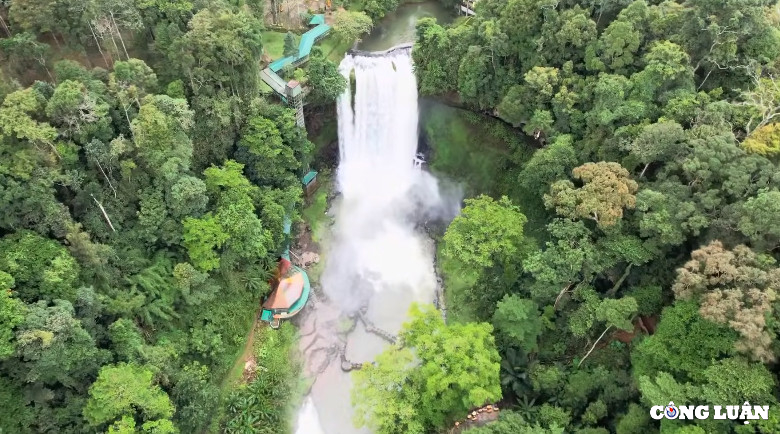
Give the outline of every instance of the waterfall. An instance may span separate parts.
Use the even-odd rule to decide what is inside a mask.
[[[381,57],[353,56],[349,55],[341,62],[340,71],[348,80],[351,70],[355,73],[356,91],[354,97],[354,107],[350,88],[338,100],[340,161],[338,175],[339,186],[345,198],[376,199],[386,205],[406,193],[415,179],[413,162],[417,153],[418,123],[417,88],[409,48],[393,51]]]
[[[340,72],[347,78],[355,71],[355,96],[348,87],[338,102],[340,161],[338,171],[338,187],[343,199],[337,218],[335,234],[336,241],[330,257],[341,262],[328,267],[323,277],[324,289],[339,296],[363,302],[377,291],[402,288],[415,294],[425,293],[435,286],[431,252],[423,245],[428,240],[413,229],[415,224],[425,220],[445,216],[452,218],[458,209],[457,201],[444,201],[434,177],[420,169],[420,160],[417,153],[418,139],[418,94],[411,56],[411,48],[406,47],[390,51],[380,56],[348,55],[340,65]],[[351,292],[345,292],[344,284],[352,285]],[[358,307],[347,302],[347,309]],[[403,318],[405,311],[394,313]]]
[[[337,176],[337,187],[341,198],[332,205],[336,220],[327,244],[321,283],[331,303],[342,312],[349,313],[366,306],[366,316],[378,327],[391,333],[398,333],[412,302],[433,303],[437,284],[434,268],[434,243],[424,232],[418,229],[420,224],[432,219],[451,219],[459,210],[460,197],[441,195],[438,181],[421,167],[421,159],[417,152],[418,140],[418,95],[410,48],[406,47],[379,54],[348,54],[339,66],[340,72],[349,80],[351,73],[355,75],[355,95],[349,87],[338,100],[338,123],[340,158]],[[350,378],[336,367],[317,376],[310,396],[315,407],[304,406],[299,417],[298,434],[318,433],[337,434],[366,433],[351,426]],[[373,360],[385,347],[385,342],[359,327],[347,337],[347,358],[361,363]],[[304,416],[305,411],[315,411],[320,414],[319,423],[316,417]],[[322,319],[318,324],[318,333],[325,333]]]
[[[324,434],[319,421],[319,418],[313,403],[311,397],[307,397],[304,402],[298,416],[297,427],[296,434]]]

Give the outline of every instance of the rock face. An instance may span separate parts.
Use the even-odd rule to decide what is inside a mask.
[[[300,262],[302,267],[307,268],[315,264],[319,263],[320,259],[320,255],[314,252],[307,251],[303,253],[302,252]]]
[[[466,419],[455,422],[454,426],[448,431],[448,434],[459,434],[470,428],[485,425],[498,419],[499,415],[499,408],[495,405],[489,404],[472,411],[466,416]]]
[[[257,370],[257,365],[254,355],[250,359],[245,362],[243,376],[243,380],[246,384],[251,381],[255,378]]]
[[[300,326],[300,347],[304,360],[303,373],[306,378],[314,378],[326,370],[329,365],[338,359],[342,349],[346,344],[345,336],[339,331],[342,321],[341,314],[338,309],[326,302],[313,299],[302,314]]]

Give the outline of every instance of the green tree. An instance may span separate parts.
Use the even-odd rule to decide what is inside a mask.
[[[120,360],[131,362],[139,360],[143,353],[145,343],[140,331],[136,325],[130,320],[124,318],[120,318],[111,324],[108,328],[109,335],[114,353],[118,356]]]
[[[244,165],[228,159],[222,167],[211,167],[204,172],[207,190],[216,203],[215,211],[206,213],[203,217],[197,218],[187,217],[183,223],[184,227],[183,242],[195,267],[203,271],[209,271],[222,266],[226,258],[228,269],[232,268],[242,261],[252,263],[258,260],[258,256],[274,250],[276,246],[272,246],[273,240],[269,231],[257,215],[253,200],[259,193],[259,188],[251,184],[242,173]]]
[[[354,374],[355,385],[352,392],[352,401],[356,408],[356,425],[368,426],[380,433],[422,433],[435,428],[441,428],[470,409],[499,399],[501,395],[499,380],[499,358],[491,335],[492,327],[487,324],[474,323],[446,325],[437,310],[431,306],[413,305],[410,314],[410,321],[403,325],[399,338],[399,344],[391,347],[378,357],[376,365],[366,365]]]
[[[598,48],[601,60],[606,67],[617,73],[625,72],[629,71],[636,61],[635,57],[640,47],[643,37],[642,33],[636,29],[635,25],[627,20],[619,19],[611,23],[604,31],[599,39]]]
[[[361,36],[367,33],[371,30],[373,24],[371,18],[363,12],[355,11],[339,10],[334,13],[333,22],[333,32],[335,37],[344,42],[360,41]]]
[[[492,66],[489,55],[488,50],[480,46],[469,46],[466,54],[462,59],[457,71],[457,89],[463,101],[471,106],[483,109],[493,106],[499,102],[491,98],[493,92],[489,84],[484,78],[489,75],[489,71]]]
[[[738,229],[749,238],[753,245],[761,249],[772,250],[780,244],[780,232],[778,232],[778,225],[780,222],[776,222],[777,217],[780,212],[780,192],[774,190],[770,191],[762,191],[756,197],[752,197],[743,203],[738,212],[739,216],[737,224]]]
[[[391,11],[395,10],[399,3],[399,0],[368,0],[364,5],[364,9],[368,16],[375,20],[379,19],[385,16],[385,14]]]
[[[727,357],[734,353],[734,343],[738,334],[729,328],[704,319],[699,313],[699,307],[692,301],[678,302],[674,305],[665,308],[655,333],[639,342],[631,357],[636,376],[646,375],[655,376],[657,372],[665,371],[671,373],[682,382],[693,381],[699,382],[703,380],[703,374],[712,361]]]
[[[168,419],[173,415],[174,409],[167,394],[158,386],[153,383],[153,374],[151,370],[138,365],[121,363],[117,365],[108,365],[101,368],[98,378],[89,390],[89,398],[84,409],[84,416],[91,426],[97,427],[102,426],[125,416],[134,417],[138,414],[142,420],[151,421],[158,419]]]
[[[25,311],[25,307],[24,303],[14,297],[11,288],[14,283],[13,278],[7,273],[0,271],[0,361],[12,355],[15,349],[13,329],[24,320]]]
[[[636,202],[635,194],[638,189],[638,184],[630,178],[627,170],[617,163],[600,162],[598,163],[587,163],[574,169],[572,173],[575,179],[581,179],[584,185],[578,189],[570,180],[559,180],[551,186],[550,194],[544,196],[545,205],[549,208],[554,208],[558,214],[570,218],[586,218],[594,220],[600,227],[605,228],[616,224],[622,217],[624,208],[633,209]]]
[[[204,93],[209,94],[218,89],[229,89],[233,92],[246,96],[252,95],[256,91],[259,84],[259,61],[262,55],[261,31],[263,26],[254,16],[245,11],[234,12],[228,8],[216,8],[212,9],[202,9],[196,13],[188,23],[189,30],[179,40],[175,41],[169,52],[169,56],[174,56],[174,63],[180,67],[192,91],[196,94]]]
[[[505,196],[497,201],[485,195],[472,199],[467,199],[461,214],[452,221],[443,238],[444,244],[441,251],[442,266],[447,272],[449,289],[454,297],[460,297],[480,314],[479,318],[489,319],[496,303],[506,293],[508,285],[516,279],[519,273],[519,263],[527,252],[527,244],[522,230],[527,218]]]
[[[288,31],[285,36],[284,41],[283,52],[283,56],[287,57],[290,56],[296,57],[298,53],[298,42],[294,34]]]
[[[637,434],[655,432],[655,431],[652,427],[652,421],[645,408],[635,403],[630,403],[627,413],[621,416],[616,426],[616,434]]]
[[[13,376],[26,383],[32,383],[37,386],[60,384],[66,388],[83,393],[102,363],[106,362],[110,355],[107,351],[97,348],[94,340],[83,327],[81,321],[75,317],[75,309],[69,301],[57,300],[52,306],[44,300],[28,306],[27,313],[23,323],[18,325],[16,331],[16,359],[9,360]]]
[[[569,135],[563,135],[558,137],[550,145],[535,152],[531,158],[524,166],[518,177],[520,183],[531,192],[538,195],[540,198],[548,191],[550,184],[566,176],[577,164],[577,158],[575,150],[573,146],[573,138]]]
[[[334,101],[343,93],[347,86],[347,81],[340,73],[336,64],[323,55],[320,49],[316,47],[312,49],[308,68],[309,84],[312,88],[309,98],[310,101],[316,104],[326,104]]]
[[[29,141],[32,145],[51,150],[53,154],[60,156],[54,144],[58,132],[47,123],[36,121],[31,115],[42,110],[43,97],[32,89],[25,89],[7,95],[0,109],[0,138],[6,136]]]
[[[30,302],[41,300],[65,299],[71,301],[75,299],[75,292],[80,268],[78,264],[65,248],[55,241],[40,236],[30,231],[22,231],[0,238],[0,271],[4,271],[12,276],[15,282],[16,291],[21,299]]]
[[[766,317],[773,310],[772,305],[777,296],[780,283],[780,269],[775,267],[773,259],[755,253],[743,244],[731,250],[726,250],[721,242],[714,241],[709,244],[691,253],[691,260],[678,270],[677,278],[672,288],[678,300],[697,300],[701,305],[700,312],[702,317],[717,323],[726,325],[740,333],[742,338],[736,343],[736,350],[764,362],[775,359],[771,347],[774,339],[767,329]]]
[[[511,411],[501,411],[498,421],[491,423],[481,427],[472,428],[465,431],[469,434],[563,434],[565,430],[555,425],[551,426],[549,429],[536,424],[532,425],[528,422],[518,413]]]
[[[650,165],[652,163],[656,161],[666,161],[675,157],[676,154],[679,155],[684,147],[682,143],[685,139],[683,128],[675,122],[660,122],[644,127],[636,139],[625,147],[638,161],[645,165],[638,177],[642,178]]]
[[[298,177],[297,173],[302,164],[296,157],[294,150],[284,142],[281,133],[277,127],[275,122],[270,119],[259,116],[255,116],[249,119],[240,139],[237,157],[246,164],[248,177],[258,185],[266,185],[281,188],[290,185],[296,185]]]
[[[117,98],[124,112],[128,124],[131,124],[131,108],[140,109],[142,99],[147,95],[154,93],[157,89],[158,85],[157,76],[153,70],[142,60],[138,59],[130,59],[127,61],[116,61],[113,66],[113,71],[109,76],[109,89]]]
[[[188,107],[186,100],[177,100],[163,95],[150,95],[145,98],[142,104],[137,117],[132,121],[131,128],[138,154],[142,158],[149,173],[156,175],[166,174],[171,176],[177,173],[189,170],[192,156],[192,143],[187,134],[192,125],[192,112]]]
[[[183,432],[191,432],[196,431],[211,422],[216,409],[213,403],[218,400],[219,390],[211,381],[211,373],[208,368],[197,361],[183,367],[175,376],[175,386],[171,393],[171,397],[176,405],[176,412],[175,416],[176,424]]]
[[[673,181],[669,182],[662,182],[639,191],[636,196],[636,207],[639,218],[639,234],[653,244],[676,246],[682,244],[691,236],[697,236],[710,224],[710,220],[694,200],[689,189],[685,186]]]
[[[203,271],[209,271],[220,267],[220,259],[217,253],[229,238],[229,234],[225,233],[219,222],[211,213],[208,213],[199,219],[188,217],[183,222],[184,227],[183,244],[187,249],[190,259],[196,267]]]
[[[523,227],[526,222],[525,216],[519,212],[519,208],[513,205],[506,196],[497,201],[487,196],[483,195],[473,199],[466,199],[464,208],[459,216],[455,218],[448,228],[444,238],[445,246],[442,254],[448,260],[455,260],[471,269],[477,269],[489,267],[497,261],[502,262],[514,257],[523,241]]]
[[[60,132],[63,136],[74,139],[82,145],[93,138],[97,139],[108,140],[113,136],[108,115],[109,107],[102,99],[89,92],[84,84],[69,79],[60,83],[55,89],[54,93],[46,105],[46,114],[54,124],[60,127]]]
[[[507,295],[497,305],[493,318],[493,323],[498,331],[508,336],[512,342],[527,352],[533,352],[537,347],[537,339],[542,331],[542,320],[538,305],[531,300],[521,298],[516,295]]]
[[[457,56],[441,56],[437,53],[446,52],[452,52],[452,42],[448,30],[437,24],[434,18],[425,17],[418,20],[416,28],[416,37],[418,42],[413,50],[412,55],[417,73],[419,91],[421,95],[434,95],[438,93],[455,90],[457,85],[457,71],[460,60]]]

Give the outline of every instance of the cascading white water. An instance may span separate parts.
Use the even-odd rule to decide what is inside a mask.
[[[432,303],[436,287],[433,241],[415,227],[423,221],[433,218],[452,218],[458,211],[459,199],[444,200],[434,177],[420,169],[417,158],[418,132],[417,87],[409,48],[402,48],[377,56],[347,55],[340,65],[340,71],[348,79],[354,70],[356,88],[354,99],[349,88],[338,100],[340,162],[337,181],[341,199],[334,207],[336,219],[325,258],[325,268],[321,278],[323,289],[332,303],[343,312],[353,312],[363,305],[368,305],[367,317],[378,327],[393,333],[398,332],[412,302]],[[320,418],[305,416],[306,405],[299,416],[298,434],[324,433],[329,434],[365,433],[352,427],[349,376],[332,366],[317,376],[310,396]],[[372,361],[387,345],[376,336],[367,333],[359,326],[347,339],[347,359],[359,362]]]
[[[347,56],[339,67],[347,79],[353,70],[355,75],[355,96],[348,89],[338,102],[340,159],[338,171],[338,186],[343,198],[337,217],[335,256],[328,256],[340,264],[328,268],[322,279],[327,292],[359,302],[379,291],[406,285],[414,294],[430,294],[436,284],[431,254],[423,245],[426,240],[413,230],[414,220],[439,209],[441,201],[435,179],[414,165],[418,143],[418,115],[416,82],[409,49],[399,49],[382,56]],[[345,292],[344,284],[352,286],[354,291]],[[358,287],[348,284],[350,280],[357,281]],[[348,303],[346,307],[354,309],[357,305]]]
[[[307,397],[304,402],[299,413],[298,417],[296,434],[324,434],[320,424],[318,415],[313,403],[311,397]]]

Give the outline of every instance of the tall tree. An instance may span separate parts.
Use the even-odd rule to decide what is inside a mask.
[[[130,364],[106,365],[101,369],[97,379],[89,390],[90,397],[84,409],[84,416],[90,424],[95,427],[103,426],[119,418],[129,417],[134,418],[138,412],[142,414],[141,420],[150,421],[169,418],[173,415],[174,409],[167,394],[153,383],[153,372],[141,366]]]
[[[204,172],[208,193],[216,202],[216,209],[200,218],[187,217],[184,221],[184,243],[195,266],[203,271],[209,271],[224,265],[229,269],[235,267],[239,262],[253,263],[276,248],[272,243],[270,231],[263,224],[256,214],[253,199],[259,192],[258,187],[252,184],[242,173],[243,165],[228,159],[223,167],[211,167]]]
[[[188,171],[190,167],[192,155],[192,144],[187,134],[192,125],[192,113],[189,109],[186,100],[172,98],[160,95],[151,95],[144,99],[137,117],[131,123],[135,144],[147,170],[154,175],[166,173],[169,177],[177,173]]]
[[[468,306],[472,306],[480,319],[489,319],[496,303],[505,295],[509,287],[519,275],[520,264],[527,251],[528,244],[522,231],[527,219],[506,196],[497,201],[485,195],[466,200],[466,205],[459,216],[455,218],[448,228],[443,238],[442,259],[442,266],[448,273],[448,286],[452,296],[463,300]]]
[[[678,272],[677,278],[672,288],[677,299],[686,300],[698,300],[701,305],[700,313],[703,317],[719,324],[725,324],[740,333],[741,338],[736,345],[737,350],[761,361],[769,361],[775,358],[771,348],[774,339],[767,329],[766,318],[773,311],[772,303],[777,297],[777,292],[780,287],[780,268],[775,268],[773,259],[755,253],[746,246],[738,246],[731,250],[726,250],[721,242],[714,241],[709,244],[691,253],[691,259]]]
[[[0,361],[13,354],[15,349],[13,329],[24,320],[25,306],[21,301],[14,297],[11,289],[14,285],[14,281],[10,274],[0,271]]]
[[[572,170],[574,178],[583,181],[583,186],[578,188],[569,180],[558,181],[551,186],[550,194],[544,195],[545,205],[549,208],[554,208],[560,215],[571,218],[585,218],[594,220],[600,227],[604,228],[614,225],[622,218],[624,209],[631,209],[635,207],[636,201],[635,194],[638,189],[638,185],[634,180],[630,179],[628,171],[619,164],[612,162],[601,162],[597,163],[587,163]]]
[[[287,57],[290,56],[297,56],[298,52],[298,42],[294,34],[288,31],[285,35],[284,41],[283,52],[283,56]]]
[[[431,306],[413,305],[410,314],[410,321],[403,325],[399,338],[399,344],[389,348],[378,357],[376,365],[367,364],[354,374],[355,385],[352,392],[352,401],[356,408],[356,423],[360,426],[369,426],[380,434],[399,433],[423,433],[436,428],[441,428],[470,409],[499,399],[501,395],[499,380],[499,358],[491,334],[491,325],[477,323],[446,325],[437,310]]]
[[[52,306],[44,300],[28,306],[28,312],[23,323],[19,324],[16,333],[16,357],[8,361],[11,375],[35,388],[46,386],[61,386],[77,393],[84,393],[100,366],[109,360],[110,354],[105,350],[97,348],[95,341],[84,328],[80,320],[75,317],[75,311],[72,303],[62,300],[56,300]],[[40,421],[42,425],[48,422]]]
[[[343,10],[339,10],[335,12],[333,19],[333,31],[335,36],[342,41],[359,41],[362,35],[368,33],[371,29],[373,24],[371,18],[363,12]]]
[[[75,141],[80,144],[85,144],[91,138],[109,140],[113,137],[113,133],[108,115],[109,107],[100,97],[88,91],[84,84],[69,79],[60,83],[55,89],[53,94],[46,104],[46,113],[56,126],[60,126],[60,134]]]
[[[340,73],[336,64],[323,55],[321,50],[315,46],[312,51],[308,68],[309,84],[313,89],[309,97],[310,101],[317,104],[325,104],[335,101],[344,91],[347,85],[347,81]]]
[[[169,56],[175,56],[177,64],[181,65],[184,74],[188,79],[191,90],[195,93],[213,94],[218,90],[224,90],[233,95],[248,97],[256,91],[259,83],[259,61],[262,54],[261,32],[262,24],[252,15],[244,11],[234,12],[228,9],[213,10],[209,9],[202,9],[192,17],[188,25],[189,30],[183,37],[176,41],[169,52]]]
[[[22,231],[0,238],[0,270],[9,274],[14,278],[16,292],[21,299],[30,302],[41,300],[54,300],[58,299],[74,301],[76,293],[76,286],[80,270],[80,266],[64,247],[55,241],[41,236],[31,231]]]

